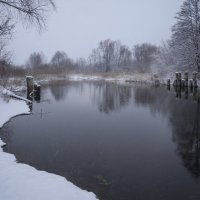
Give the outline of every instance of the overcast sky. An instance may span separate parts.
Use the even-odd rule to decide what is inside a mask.
[[[57,7],[56,12],[51,14],[47,21],[47,29],[40,34],[34,28],[28,29],[18,25],[15,31],[13,39],[10,43],[9,47],[13,54],[13,62],[17,64],[24,64],[31,52],[42,52],[46,55],[48,60],[50,60],[55,51],[60,50],[64,51],[71,57],[75,59],[81,57],[87,57],[93,48],[97,47],[99,41],[109,38],[116,40],[120,40],[131,48],[134,44],[146,42],[156,44],[160,44],[162,40],[167,40],[170,36],[171,32],[170,30],[175,21],[174,16],[178,12],[183,0],[55,0]]]

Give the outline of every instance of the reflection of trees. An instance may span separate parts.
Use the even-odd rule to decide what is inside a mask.
[[[79,94],[83,94],[83,90],[85,93],[85,87],[84,87],[85,85],[80,82],[72,82],[66,81],[60,80],[62,81],[57,80],[56,81],[52,81],[50,85],[49,84],[49,88],[52,94],[56,101],[60,101],[65,99],[67,94],[70,93],[71,90],[77,91]]]
[[[174,140],[177,144],[177,153],[181,156],[184,166],[191,172],[194,177],[199,177],[200,173],[200,168],[199,164],[200,152],[199,153],[200,148],[199,144],[200,134],[199,129],[200,111],[199,109],[200,105],[197,103],[186,102],[176,106],[172,112],[170,119],[171,125],[172,123],[173,133],[173,138]]]
[[[109,113],[120,109],[120,107],[126,106],[130,101],[132,95],[130,86],[119,85],[115,84],[102,82],[103,83],[97,83],[95,86],[94,92],[93,99],[96,104],[98,104],[99,110],[102,112]]]
[[[190,172],[194,177],[199,177],[200,173],[200,132],[199,128],[200,114],[200,106],[197,102],[198,95],[197,90],[191,91],[185,90],[183,91],[175,90],[175,92],[164,90],[166,89],[161,88],[125,85],[116,84],[101,82],[96,82],[94,83],[89,83],[89,93],[92,97],[95,104],[97,104],[100,111],[108,114],[114,111],[118,111],[121,108],[131,103],[133,98],[137,106],[144,106],[148,107],[153,114],[159,113],[166,117],[168,117],[170,125],[172,128],[173,140],[177,145],[177,154],[181,157],[183,164]],[[64,98],[66,94],[65,87],[51,87],[51,91],[54,96],[57,100]],[[78,83],[72,86],[80,92],[87,92],[83,84]]]
[[[168,113],[169,107],[169,102],[171,102],[174,98],[173,96],[168,93],[162,88],[157,88],[153,87],[149,88],[150,87],[145,87],[137,86],[134,91],[135,93],[134,99],[137,106],[147,106],[149,107],[152,114],[158,113],[158,112],[165,115]]]
[[[61,87],[54,86],[50,86],[50,88],[51,92],[55,99],[56,100],[58,101],[64,99],[65,97],[65,93],[66,95],[65,91],[66,93],[65,87],[61,86]]]
[[[139,105],[145,106],[149,106],[151,111],[154,113],[159,112],[169,116],[169,120],[171,127],[172,125],[173,140],[177,145],[177,154],[181,157],[183,164],[190,172],[194,177],[200,177],[200,131],[199,127],[200,115],[200,104],[193,100],[197,100],[197,91],[194,91],[189,99],[189,100],[181,100],[183,99],[178,100],[174,98],[174,94],[170,92],[166,93],[166,91],[161,88],[159,89],[153,88],[149,89],[144,87],[145,88],[140,87],[135,89],[135,102]],[[189,91],[181,91],[186,93],[184,96],[180,91],[175,90],[175,96],[178,98],[188,99],[188,92]],[[185,95],[187,96],[187,98],[185,98]]]

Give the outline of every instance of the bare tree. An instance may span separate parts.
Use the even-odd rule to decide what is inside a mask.
[[[173,26],[172,31],[172,36],[171,47],[172,45],[174,51],[179,59],[181,65],[186,65],[188,68],[193,69],[198,69],[199,72],[200,70],[200,0],[185,0],[181,8],[180,12],[177,13],[176,19],[177,21],[175,25]]]
[[[157,55],[157,50],[158,50],[156,46],[154,45],[144,43],[144,44],[135,45],[133,51],[134,56],[136,63],[137,66],[141,72],[148,72],[150,71],[150,67],[155,58],[156,53]]]
[[[41,28],[45,26],[46,13],[52,8],[55,8],[55,5],[53,0],[11,0],[13,1],[7,0],[0,0],[0,5],[1,15],[4,15],[4,17],[9,17],[7,22],[7,26],[13,26],[8,23],[8,22],[12,22],[16,16],[21,18],[17,18],[22,20],[25,22],[37,25],[40,29]]]
[[[93,66],[106,72],[110,72],[111,71],[113,67],[118,67],[123,58],[121,57],[125,56],[121,54],[125,53],[123,51],[123,47],[121,46],[121,42],[117,40],[115,41],[109,40],[111,39],[107,39],[105,40],[100,42],[98,48],[93,50],[92,53],[89,58],[90,65],[94,65]]]
[[[32,53],[29,57],[28,62],[27,60],[26,66],[31,69],[34,73],[37,73],[37,71],[41,70],[42,67],[45,63],[45,57],[43,53],[37,53],[36,52]]]
[[[131,66],[132,58],[132,53],[129,48],[130,47],[128,47],[125,45],[121,45],[120,48],[119,55],[119,59],[118,66],[124,68],[124,69]]]
[[[104,70],[107,72],[111,71],[111,65],[115,55],[114,52],[115,54],[115,43],[109,39],[102,41],[99,43],[98,51],[99,49],[102,58],[103,64],[106,69]]]
[[[5,61],[8,57],[9,54],[6,50],[6,45],[12,34],[12,30],[13,30],[17,21],[21,21],[27,24],[28,25],[36,25],[39,29],[40,30],[45,27],[45,22],[47,14],[47,13],[51,8],[55,9],[55,5],[53,0],[0,0],[0,61]]]
[[[51,65],[58,71],[56,72],[60,72],[64,70],[71,70],[73,67],[73,62],[68,56],[65,52],[61,51],[57,51],[54,55],[51,60]]]

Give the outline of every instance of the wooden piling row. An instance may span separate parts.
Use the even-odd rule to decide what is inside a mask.
[[[198,86],[197,76],[197,72],[193,72],[192,79],[189,79],[189,75],[188,72],[185,72],[183,77],[182,79],[182,74],[180,72],[176,72],[175,75],[175,79],[173,83],[174,88],[175,87],[186,88],[190,87],[188,88],[197,88]],[[171,81],[169,78],[167,81],[167,86],[170,87]]]

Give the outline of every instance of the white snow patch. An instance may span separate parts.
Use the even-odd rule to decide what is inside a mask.
[[[103,77],[92,75],[87,75],[79,74],[75,74],[73,75],[69,75],[68,79],[69,77],[69,80],[74,81],[89,80],[96,80],[94,81],[98,80],[101,80],[102,78]]]
[[[3,100],[0,96],[0,128],[11,118],[18,115],[23,114],[28,114],[29,112],[29,108],[25,102],[12,99],[7,99],[7,101]]]
[[[106,76],[96,75],[92,75],[76,74],[72,74],[68,76],[68,79],[72,81],[77,81],[90,80],[97,81],[102,80],[112,82],[134,82],[149,83],[153,83],[153,81],[152,79],[153,75],[148,73],[144,74],[137,73],[127,74],[121,73],[123,74]]]
[[[60,176],[48,173],[43,171],[39,171],[32,167],[27,165],[23,164],[16,163],[16,159],[13,155],[3,152],[2,148],[0,148],[0,199],[3,200],[66,200],[96,200],[95,194],[82,190],[66,180],[66,179]],[[0,96],[0,128],[11,118],[18,115],[23,114],[29,114],[29,109],[27,105],[24,101],[20,101],[11,99],[3,100]],[[0,147],[4,145],[4,144],[0,139]],[[2,88],[0,88],[0,92],[2,92]]]
[[[55,199],[62,200],[95,200],[96,198],[94,194],[80,189],[62,177],[48,173],[43,171],[39,171],[34,168],[27,165],[23,164],[16,163],[15,157],[11,154],[5,153],[0,148],[0,199],[3,200],[57,200]],[[4,145],[2,141],[0,141],[0,146]]]
[[[15,98],[21,100],[25,101],[29,103],[31,103],[33,102],[23,97],[17,95],[13,92],[9,90],[5,89],[2,91],[2,94],[7,96]]]

